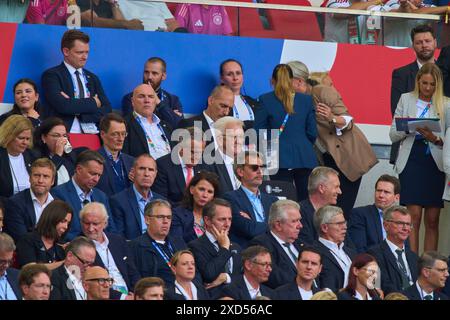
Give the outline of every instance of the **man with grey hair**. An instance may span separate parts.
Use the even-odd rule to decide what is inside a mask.
[[[319,276],[319,283],[321,288],[328,288],[335,292],[336,291],[347,286],[349,273],[352,260],[356,253],[353,249],[347,246],[344,242],[346,236],[347,224],[342,209],[338,207],[328,205],[319,209],[314,216],[314,225],[320,238],[314,242],[314,246],[320,251],[322,258],[322,270]]]
[[[386,295],[392,292],[398,292],[406,289],[414,283],[417,279],[418,272],[417,267],[418,256],[405,245],[413,227],[411,220],[411,216],[406,207],[400,206],[391,206],[384,211],[383,218],[383,225],[387,235],[385,240],[378,245],[369,249],[367,252],[375,257],[379,266],[381,275],[381,288]]]
[[[307,92],[308,86],[307,81],[309,77],[309,73],[310,73],[308,68],[303,62],[299,61],[291,61],[287,63],[291,69],[293,74],[292,84],[295,91],[299,93],[304,93],[303,94]]]
[[[226,193],[224,198],[230,202],[232,206],[233,218],[233,223],[231,227],[231,239],[239,244],[243,248],[247,247],[248,241],[268,230],[267,222],[270,208],[272,204],[278,200],[278,197],[261,192],[259,188],[263,181],[263,171],[265,167],[261,153],[254,151],[245,151],[238,155],[238,159],[242,158],[243,162],[239,161],[234,163],[234,171],[241,184],[239,189]]]
[[[417,281],[411,286],[405,290],[404,294],[411,300],[448,300],[448,297],[439,291],[444,287],[449,276],[447,258],[439,253],[434,251],[427,251],[421,255],[418,261],[418,269],[419,275]]]
[[[12,268],[11,267],[13,260],[14,252],[16,248],[13,240],[8,234],[4,233],[0,233],[0,289],[1,287],[0,296],[0,300],[18,300],[22,299],[22,295],[20,289],[18,281],[19,274],[19,270]]]
[[[308,198],[300,202],[301,211],[303,217],[302,219],[303,229],[299,239],[308,244],[312,244],[316,240],[318,240],[318,234],[314,225],[313,218],[316,211],[322,207],[328,205],[336,205],[338,197],[341,193],[339,177],[339,173],[335,170],[328,167],[319,166],[313,169],[308,179]]]
[[[132,257],[141,277],[160,277],[169,285],[173,284],[175,280],[174,276],[170,268],[170,260],[176,251],[188,249],[186,244],[182,238],[173,237],[169,234],[172,218],[172,210],[169,202],[161,199],[155,199],[146,205],[144,213],[145,224],[147,225],[147,232],[133,240],[129,244]]]
[[[132,300],[133,296],[131,292],[140,276],[135,267],[130,256],[128,247],[125,239],[120,235],[104,232],[108,222],[108,214],[103,204],[96,202],[92,202],[84,206],[80,213],[80,219],[83,234],[94,242],[97,254],[95,261],[95,265],[105,268],[114,280],[114,284],[110,287],[114,290],[111,294],[111,299],[125,299]]]
[[[267,285],[275,290],[278,287],[294,280],[297,274],[296,266],[298,255],[303,245],[298,239],[302,226],[301,219],[300,206],[295,202],[291,200],[279,200],[272,204],[269,214],[268,222],[270,230],[256,237],[249,242],[249,245],[260,245],[267,248],[271,254],[272,258],[272,270]]]

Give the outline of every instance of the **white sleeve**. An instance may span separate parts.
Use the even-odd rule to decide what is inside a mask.
[[[336,135],[338,136],[340,136],[342,135],[342,131],[347,127],[348,127],[349,123],[354,119],[352,118],[354,117],[345,115],[340,117],[344,118],[345,122],[345,123],[344,127],[340,128],[335,127],[336,131]]]

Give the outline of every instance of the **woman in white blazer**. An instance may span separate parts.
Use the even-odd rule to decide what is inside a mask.
[[[390,131],[391,142],[401,142],[398,157],[395,164],[394,169],[399,175],[401,186],[400,201],[402,205],[406,205],[411,215],[414,227],[410,235],[410,244],[413,251],[418,252],[419,247],[418,238],[423,209],[425,217],[425,240],[424,247],[425,251],[437,249],[439,220],[440,211],[443,206],[442,196],[445,184],[445,176],[443,170],[443,140],[445,129],[445,110],[449,108],[448,100],[443,95],[442,75],[438,67],[431,63],[425,63],[417,73],[414,91],[402,95],[397,106]],[[440,118],[441,132],[433,132],[426,128],[420,128],[413,132],[405,131],[397,131],[395,118]]]

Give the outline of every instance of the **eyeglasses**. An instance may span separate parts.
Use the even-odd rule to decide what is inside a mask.
[[[127,137],[128,133],[126,132],[114,132],[110,134],[111,137],[116,138],[120,137],[125,138]]]
[[[413,224],[411,223],[405,222],[394,220],[386,220],[387,222],[391,222],[397,225],[398,226],[402,227],[409,228],[413,229]]]
[[[93,265],[94,263],[95,262],[90,262],[86,261],[78,256],[74,251],[71,251],[74,256],[85,266],[89,267]]]
[[[150,215],[150,217],[152,217],[158,220],[164,220],[162,219],[172,220],[172,216],[170,215]]]
[[[327,224],[341,226],[339,227],[345,226],[347,225],[347,221],[343,220],[345,221],[333,222],[325,223]]]
[[[252,165],[248,164],[247,166],[253,171],[255,172],[259,169],[263,169],[262,170],[268,167],[265,165],[255,165],[257,164]]]
[[[50,136],[54,138],[60,138],[65,137],[63,138],[68,138],[68,136],[69,135],[65,134],[60,135],[62,134],[53,133],[49,133],[48,136]]]
[[[45,284],[41,283],[35,284],[34,283],[29,286],[33,286],[39,289],[44,289],[44,288],[49,290],[50,291],[54,290],[53,289],[53,285]]]
[[[108,286],[112,286],[114,282],[114,279],[112,278],[97,278],[93,279],[89,279],[84,281],[96,281],[99,285],[103,285],[107,284]]]
[[[447,268],[437,268],[431,267],[427,267],[425,268],[432,270],[430,269],[438,271],[440,273],[446,273],[450,270]]]
[[[13,260],[11,259],[7,260],[0,260],[0,265],[4,266],[9,265],[11,265],[13,262]]]
[[[265,268],[269,268],[268,267],[272,268],[272,263],[267,263],[267,262],[265,263],[259,262],[255,260],[250,261],[255,264],[259,265]]]

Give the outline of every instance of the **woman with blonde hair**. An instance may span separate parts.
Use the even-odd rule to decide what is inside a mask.
[[[294,182],[297,190],[297,201],[305,200],[308,196],[307,187],[308,178],[311,171],[317,164],[317,160],[313,149],[313,145],[317,136],[317,129],[312,97],[301,93],[296,93],[293,84],[293,73],[291,68],[286,64],[279,64],[274,68],[271,81],[274,88],[274,91],[261,95],[259,99],[261,106],[255,110],[255,129],[260,130],[264,129],[268,130],[268,138],[272,139],[278,138],[279,154],[278,172],[270,179]],[[277,138],[270,135],[271,131],[276,132]]]
[[[400,147],[394,170],[398,173],[402,188],[400,195],[401,204],[407,206],[412,218],[412,222],[414,227],[409,238],[411,249],[417,253],[419,249],[419,231],[423,210],[425,218],[425,236],[424,251],[437,250],[440,211],[443,206],[442,197],[445,185],[445,176],[443,172],[443,154],[442,150],[444,131],[448,126],[448,121],[444,120],[450,104],[450,100],[443,95],[442,75],[438,67],[433,63],[425,63],[417,73],[414,91],[403,94],[398,103],[390,131],[391,142],[400,142]],[[433,132],[427,127],[418,128],[415,132],[397,128],[396,118],[439,118],[440,131]]]
[[[21,115],[10,115],[3,123],[0,127],[0,175],[2,178],[2,182],[0,185],[0,196],[9,197],[30,187],[29,176],[29,172],[32,163],[36,156],[31,152],[32,144],[32,133],[33,127],[31,121],[27,118]]]

